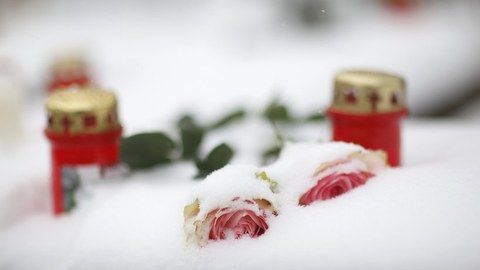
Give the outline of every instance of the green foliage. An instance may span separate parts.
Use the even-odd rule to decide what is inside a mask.
[[[325,119],[325,114],[320,112],[316,112],[307,116],[305,119],[306,122],[317,122],[324,121]]]
[[[278,121],[289,122],[293,120],[290,115],[289,110],[285,105],[279,103],[277,99],[276,99],[271,102],[263,112],[263,116],[270,121]]]
[[[195,163],[198,169],[198,172],[195,178],[203,178],[212,172],[221,168],[228,164],[232,157],[233,157],[234,153],[233,149],[229,145],[222,143],[214,148],[207,156],[204,160],[197,159]]]
[[[234,155],[234,151],[231,147],[224,143],[217,146],[209,153],[205,159],[199,158],[198,153],[205,137],[209,132],[229,125],[245,118],[247,111],[243,108],[238,108],[228,113],[212,123],[208,125],[202,125],[197,123],[192,115],[186,114],[179,119],[176,126],[178,130],[180,144],[176,145],[172,139],[162,132],[141,133],[122,139],[121,146],[121,160],[125,163],[132,169],[146,169],[158,165],[167,164],[180,158],[184,160],[190,160],[194,161],[198,169],[198,173],[195,178],[202,178],[226,165]],[[275,132],[275,137],[276,143],[262,153],[262,159],[264,164],[269,163],[277,159],[284,145],[284,138],[276,123],[289,124],[299,124],[307,122],[321,121],[325,118],[324,114],[317,112],[311,114],[304,117],[300,117],[292,116],[288,107],[284,104],[280,103],[278,99],[275,99],[270,102],[262,113],[262,117],[270,122]]]
[[[172,159],[172,154],[175,148],[175,143],[168,136],[161,132],[152,132],[148,133],[141,133],[122,139],[121,144],[121,152],[120,157],[123,162],[129,165],[130,169],[146,169],[161,164],[169,163]]]
[[[262,163],[266,165],[266,164],[270,164],[272,163],[278,158],[283,147],[283,145],[281,144],[277,144],[265,150],[262,154]]]
[[[318,112],[314,112],[304,117],[302,116],[296,116],[292,115],[290,109],[286,105],[279,102],[278,98],[275,98],[269,103],[263,113],[263,117],[272,122],[277,123],[275,122],[293,123],[316,122],[325,120],[325,116],[324,113]]]
[[[269,177],[265,171],[263,171],[255,174],[256,178],[266,182],[270,185],[269,186],[270,190],[275,193],[277,192],[278,184],[279,183]]]
[[[198,157],[198,153],[206,133],[210,130],[219,128],[225,126],[243,118],[246,113],[244,109],[237,109],[222,117],[207,128],[197,124],[194,118],[190,115],[184,115],[177,123],[177,127],[179,131],[181,145],[177,146],[168,136],[161,132],[141,133],[123,139],[121,143],[121,160],[125,163],[132,169],[146,169],[154,166],[168,163],[174,160],[175,153],[181,151],[181,158],[187,160],[194,160],[199,170],[197,178],[204,177],[213,171],[221,168],[227,164],[234,155],[233,149],[225,143],[219,145],[212,150],[203,161]]]
[[[238,109],[233,111],[222,117],[211,125],[210,128],[211,129],[213,130],[214,129],[220,128],[239,120],[243,119],[245,117],[246,113],[245,109],[241,108]]]
[[[205,132],[205,128],[198,126],[191,115],[185,115],[179,120],[177,125],[180,131],[180,134],[182,146],[182,159],[195,159],[197,156],[199,147],[200,147],[204,137]]]

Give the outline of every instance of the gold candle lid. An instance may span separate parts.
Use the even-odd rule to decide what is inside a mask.
[[[381,72],[362,70],[349,70],[340,72],[335,76],[334,97],[331,109],[343,112],[358,114],[384,113],[401,111],[405,109],[406,105],[405,87],[405,83],[404,79],[398,76]]]
[[[117,107],[117,102],[115,94],[111,92],[99,89],[91,88],[75,88],[71,89],[62,89],[51,94],[46,101],[46,107],[48,115],[48,120],[47,131],[60,134],[85,134],[100,133],[118,128],[120,124],[118,120]]]

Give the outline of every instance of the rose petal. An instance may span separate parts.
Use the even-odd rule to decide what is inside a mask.
[[[215,217],[211,220],[210,224],[209,239],[216,240],[225,239],[228,235],[232,235],[236,238],[240,238],[244,235],[248,235],[251,237],[256,237],[264,233],[268,228],[266,221],[265,209],[259,206],[255,201],[249,200],[245,200],[244,203],[249,205],[253,204],[258,206],[262,213],[261,215],[258,215],[253,211],[249,209],[243,209],[233,210],[229,208],[223,208],[215,214]]]
[[[371,177],[375,175],[371,173],[364,171],[359,172],[338,174],[334,173],[326,176],[318,180],[316,185],[302,195],[299,201],[299,205],[308,205],[315,201],[320,200],[325,200],[333,198],[342,194],[360,185],[363,185]]]

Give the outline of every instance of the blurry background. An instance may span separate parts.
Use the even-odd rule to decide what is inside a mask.
[[[467,0],[457,1],[372,0],[368,1],[326,0],[202,0],[124,1],[0,0],[0,107],[3,132],[14,129],[11,122],[37,115],[36,120],[26,120],[43,126],[45,119],[41,106],[46,95],[45,88],[50,71],[49,66],[56,55],[68,52],[81,53],[90,64],[94,81],[100,85],[117,91],[120,101],[120,113],[128,133],[152,127],[152,120],[160,125],[181,111],[190,110],[207,117],[236,105],[246,105],[256,108],[264,106],[274,95],[287,102],[295,111],[323,110],[330,102],[333,75],[339,70],[347,68],[369,68],[393,72],[405,77],[408,84],[408,101],[412,116],[447,116],[480,120],[480,1]]]

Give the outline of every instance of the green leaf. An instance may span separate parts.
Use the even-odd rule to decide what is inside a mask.
[[[202,142],[205,133],[205,129],[196,124],[192,116],[186,115],[181,118],[178,123],[178,128],[179,126],[182,145],[182,159],[193,159],[197,157],[198,150]]]
[[[195,178],[202,178],[206,176],[212,172],[221,168],[228,164],[234,154],[234,152],[232,148],[226,144],[222,143],[214,148],[207,156],[206,160],[196,160],[196,165],[199,171]]]
[[[325,114],[321,112],[316,112],[307,116],[305,119],[306,122],[315,122],[324,121],[325,119]]]
[[[274,146],[269,148],[265,150],[262,154],[262,163],[265,164],[270,164],[274,162],[279,156],[282,149],[282,146],[280,145],[276,145]]]
[[[215,129],[226,126],[226,125],[231,124],[231,123],[242,119],[245,117],[246,113],[245,109],[241,108],[240,108],[236,110],[235,110],[224,116],[218,120],[213,124],[210,127],[210,129]]]
[[[129,165],[130,169],[144,169],[152,167],[159,164],[164,164],[170,162],[172,153],[175,148],[175,144],[168,136],[161,132],[152,132],[148,133],[140,133],[121,140],[121,152],[120,156],[122,161]]]
[[[216,147],[208,154],[207,159],[208,164],[211,169],[216,170],[221,168],[228,164],[228,163],[233,156],[234,152],[232,148],[226,144],[222,143]]]
[[[293,120],[290,115],[289,110],[285,105],[281,104],[275,99],[269,104],[263,113],[264,117],[271,121],[282,121],[286,122],[293,121]]]
[[[269,185],[270,190],[274,193],[278,192],[277,191],[278,186],[278,182],[277,182],[269,177],[265,171],[260,171],[262,172],[257,172],[255,175],[257,179],[267,182]]]

